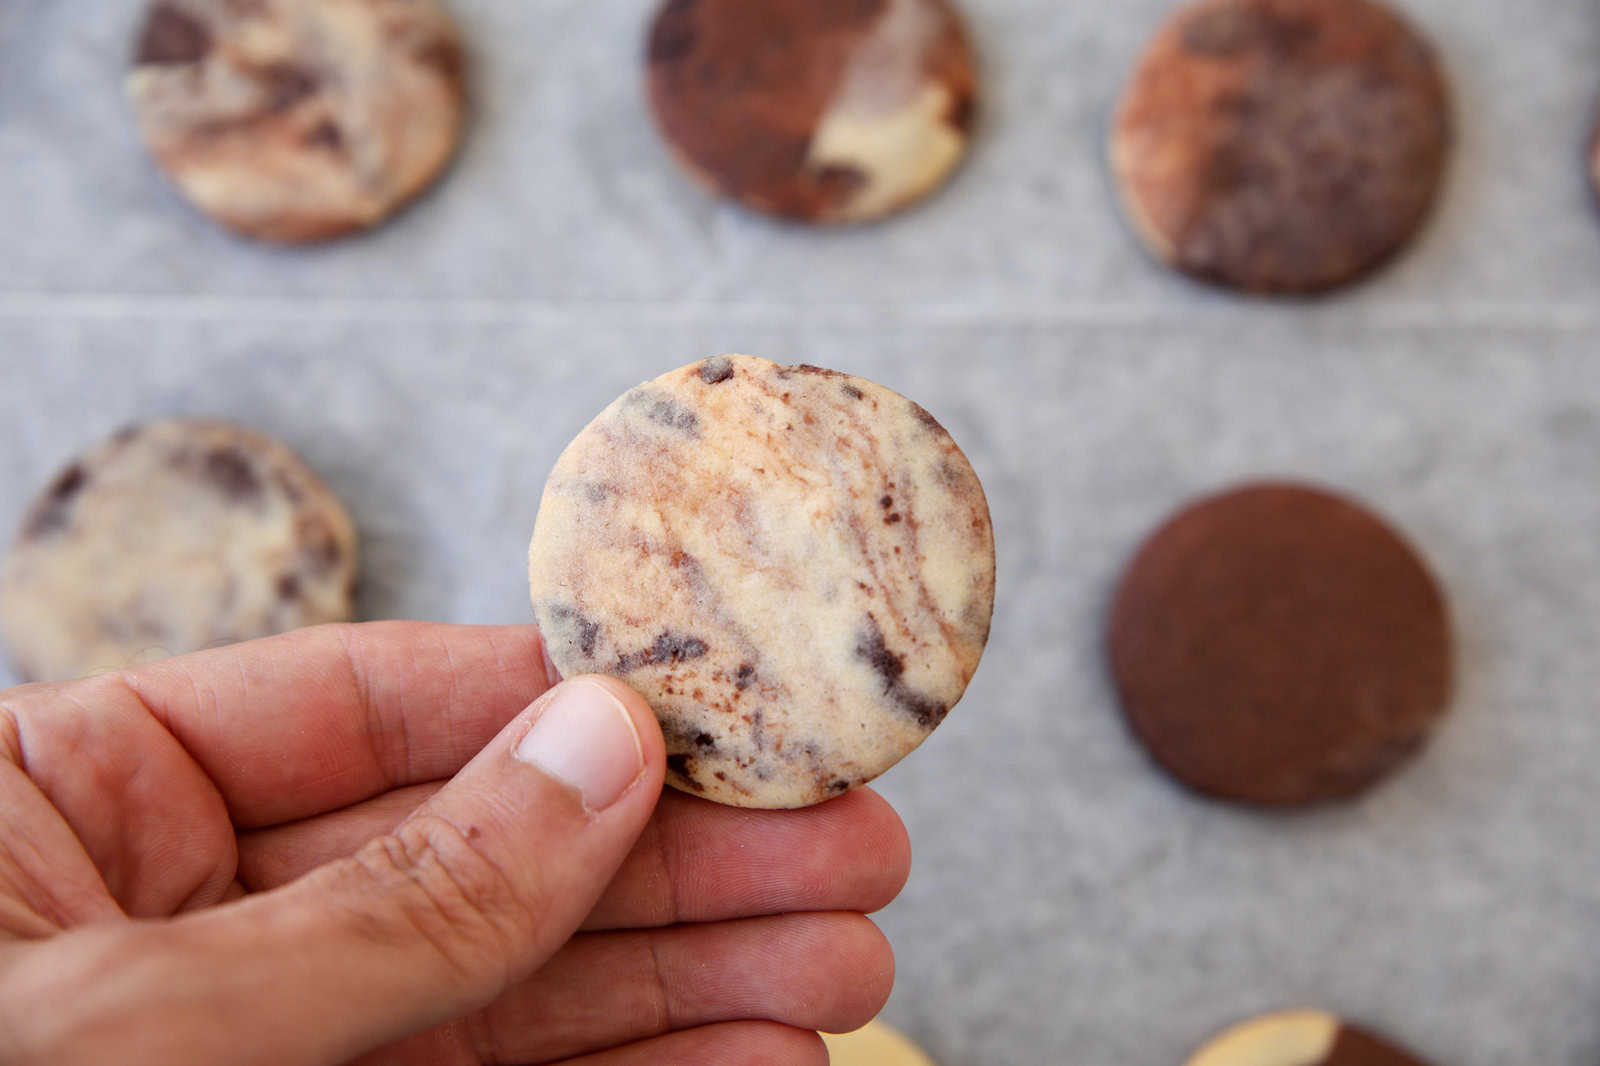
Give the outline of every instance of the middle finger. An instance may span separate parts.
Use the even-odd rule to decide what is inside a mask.
[[[652,819],[582,927],[587,930],[632,929],[800,911],[848,910],[869,913],[882,908],[898,893],[910,871],[910,851],[905,829],[892,808],[871,789],[861,789],[821,805],[794,811],[753,811],[722,806],[672,791],[665,792]],[[365,842],[389,832],[443,784],[437,783],[398,790],[346,809],[281,826],[239,835],[239,879],[250,891],[270,890],[328,862],[354,854]]]

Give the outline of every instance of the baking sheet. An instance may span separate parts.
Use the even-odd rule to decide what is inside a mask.
[[[945,422],[985,481],[996,521],[1001,581],[992,644],[967,698],[927,745],[880,782],[909,824],[917,857],[912,883],[880,920],[896,945],[900,979],[886,1016],[946,1066],[993,1064],[1174,1065],[1213,1028],[1261,1008],[1322,1004],[1394,1033],[1442,1066],[1591,1066],[1600,1059],[1600,712],[1600,227],[1583,178],[1582,153],[1600,90],[1600,10],[1580,0],[1410,0],[1450,64],[1460,135],[1445,200],[1417,247],[1367,285],[1311,303],[1243,301],[1172,278],[1139,253],[1117,216],[1101,160],[1106,117],[1131,61],[1166,4],[965,0],[986,72],[987,100],[974,156],[947,191],[903,218],[857,231],[816,234],[715,205],[670,169],[638,97],[644,0],[454,0],[474,53],[476,118],[458,164],[438,191],[374,236],[307,252],[264,249],[228,237],[188,212],[140,154],[119,90],[135,5],[0,0],[0,524],[8,525],[68,455],[124,422],[169,413],[225,415],[276,433],[302,452],[349,504],[365,534],[364,615],[494,623],[528,620],[523,560],[543,478],[565,442],[621,389],[673,366],[725,349],[834,366],[877,379],[918,399]],[[1102,662],[1101,623],[1112,580],[1140,537],[1185,496],[1258,473],[1318,478],[1366,497],[1420,543],[1450,591],[1461,654],[1454,715],[1419,762],[1357,803],[1311,814],[1264,817],[1193,800],[1152,770],[1118,719]]]

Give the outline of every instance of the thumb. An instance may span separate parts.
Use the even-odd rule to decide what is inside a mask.
[[[124,989],[143,988],[150,1007],[140,1039],[171,1040],[177,1058],[139,1057],[122,1061],[186,1061],[335,1063],[484,1006],[541,965],[576,931],[651,816],[663,779],[664,747],[654,715],[641,697],[613,678],[585,677],[562,682],[522,713],[446,786],[389,835],[282,888],[167,923],[153,924],[116,952]]]

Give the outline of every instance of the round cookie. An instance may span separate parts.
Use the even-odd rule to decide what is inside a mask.
[[[357,559],[356,533],[345,510],[323,483],[284,444],[225,422],[172,420],[125,429],[72,462],[31,506],[0,575],[0,628],[14,668],[28,681],[59,680],[352,616]]]
[[[425,190],[454,153],[464,116],[463,56],[454,25],[437,0],[156,0],[148,9],[127,86],[143,137],[158,162],[194,206],[225,226],[247,236],[278,242],[314,242],[370,227]]]
[[[1185,1066],[1428,1066],[1421,1059],[1381,1038],[1325,1012],[1312,1010],[1290,1010],[1260,1016],[1232,1026],[1214,1037],[1190,1057]]]
[[[831,1066],[934,1066],[931,1060],[904,1036],[884,1023],[874,1020],[864,1027],[847,1034],[820,1033],[829,1053]]]
[[[976,66],[961,20],[949,0],[743,0],[667,0],[654,21],[648,41],[648,92],[661,133],[682,165],[706,186],[753,209],[791,219],[820,223],[858,222],[878,218],[918,201],[944,181],[965,154],[975,108]]]
[[[1600,198],[1600,122],[1598,122],[1591,137],[1587,159],[1590,181],[1596,196]]]
[[[1109,656],[1123,711],[1152,756],[1180,781],[1197,791],[1227,800],[1264,805],[1301,805],[1343,798],[1366,788],[1417,751],[1446,710],[1451,684],[1452,649],[1445,601],[1432,575],[1413,549],[1377,517],[1350,501],[1309,486],[1261,482],[1200,500],[1173,516],[1138,549],[1115,593],[1109,628]]]
[[[969,463],[943,428],[922,407],[870,381],[808,366],[787,367],[749,356],[730,354],[681,368],[627,392],[593,420],[563,452],[546,484],[529,553],[533,607],[554,663],[564,675],[607,672],[635,686],[655,707],[667,740],[669,784],[738,807],[787,808],[820,802],[874,779],[923,741],[963,694],[987,640],[994,590],[993,536],[984,493]]]
[[[1127,212],[1143,240],[1159,258],[1196,277],[1249,291],[1305,294],[1355,280],[1396,253],[1420,228],[1441,184],[1451,140],[1448,91],[1433,51],[1412,26],[1375,0],[1200,0],[1180,10],[1154,37],[1126,91],[1115,119],[1110,149],[1112,168]]]

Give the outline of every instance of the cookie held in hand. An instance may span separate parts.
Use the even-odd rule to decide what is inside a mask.
[[[373,226],[422,192],[442,170],[455,150],[464,116],[463,57],[455,26],[437,0],[157,0],[148,7],[127,86],[144,139],[158,163],[193,204],[220,224],[247,236],[275,242],[305,242],[331,238]]]
[[[716,801],[747,807],[786,808],[821,802],[874,779],[922,742],[960,698],[978,663],[989,631],[995,576],[992,528],[982,488],[968,461],[947,433],[924,408],[871,381],[808,366],[787,367],[749,356],[727,354],[681,368],[626,392],[588,425],[561,455],[546,485],[530,549],[529,573],[535,614],[555,665],[566,675],[597,672],[615,675],[641,691],[658,713],[667,740],[669,784]]]
[[[57,681],[314,624],[351,619],[357,568],[355,528],[340,501],[286,446],[259,433],[221,422],[170,420],[125,429],[73,461],[33,504],[0,573],[0,627],[13,664],[25,680]]]

